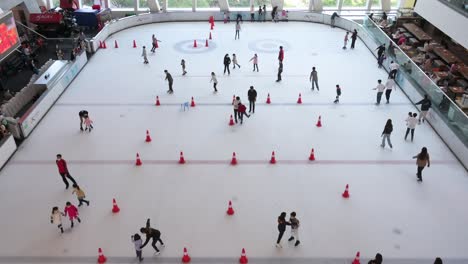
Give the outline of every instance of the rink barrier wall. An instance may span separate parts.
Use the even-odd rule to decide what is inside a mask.
[[[16,152],[17,146],[15,141],[13,135],[10,134],[7,138],[1,140],[0,143],[0,169],[4,168],[3,167],[8,161],[15,152]]]
[[[146,24],[181,21],[205,21],[207,25],[207,32],[209,28],[208,18],[213,15],[217,23],[222,23],[223,15],[220,11],[173,12],[140,14],[110,21],[93,39],[89,40],[89,51],[95,53],[99,48],[99,43],[106,40],[110,36],[118,32],[129,28]],[[468,149],[465,144],[444,121],[441,116],[432,113],[429,123],[440,137],[460,161],[466,169],[468,166]],[[343,29],[349,31],[357,30],[359,39],[364,43],[374,56],[376,56],[375,50],[382,42],[369,31],[359,24],[353,21],[339,17],[335,19],[335,26]],[[288,21],[294,21],[318,23],[331,25],[331,16],[326,14],[314,12],[302,11],[289,11],[288,16]],[[400,73],[395,81],[413,104],[422,99],[423,96],[415,83],[408,79]],[[389,59],[384,62],[384,69],[389,72]],[[249,17],[249,12],[240,12],[244,17]],[[388,40],[384,41],[388,44],[391,40],[387,36]]]

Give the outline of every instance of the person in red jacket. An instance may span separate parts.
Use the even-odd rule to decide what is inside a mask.
[[[279,47],[280,49],[278,57],[278,60],[281,62],[283,62],[284,57],[284,53],[283,48],[282,46]]]
[[[238,108],[239,120],[240,118],[240,123],[243,124],[243,117],[245,114],[248,118],[251,116],[246,113],[246,109],[247,109],[245,105],[241,103],[240,102]]]
[[[66,202],[66,206],[64,210],[65,217],[66,216],[68,215],[69,218],[71,223],[71,228],[75,227],[74,226],[74,222],[72,221],[76,218],[80,224],[81,222],[81,220],[78,215],[79,215],[78,210],[75,206],[70,203],[72,202]]]
[[[67,189],[69,188],[69,184],[66,178],[70,179],[73,183],[73,184],[77,185],[76,181],[73,179],[68,170],[66,161],[63,159],[61,154],[57,154],[57,158],[56,162],[59,172],[59,173],[62,177],[63,181],[65,184]]]

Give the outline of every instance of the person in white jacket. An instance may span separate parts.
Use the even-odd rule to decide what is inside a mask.
[[[390,96],[392,91],[395,86],[395,82],[393,78],[389,77],[385,85],[386,90],[385,92],[386,100],[386,104],[389,104]]]
[[[378,83],[378,85],[374,88],[373,89],[373,90],[377,90],[376,105],[379,105],[381,100],[382,95],[386,87],[384,86],[386,85],[383,85],[381,80],[379,78]]]
[[[53,224],[57,225],[61,232],[62,233],[64,233],[61,217],[64,216],[64,213],[60,211],[58,207],[53,207],[51,215],[51,224]]]
[[[214,93],[215,92],[219,91],[217,90],[217,86],[218,82],[216,76],[214,72],[211,73],[211,78],[210,83],[213,82]]]
[[[417,113],[413,113],[412,116],[407,118],[407,128],[406,132],[405,137],[404,139],[406,140],[409,133],[411,132],[411,142],[413,142],[414,136],[414,131],[417,124],[418,124]]]
[[[233,106],[235,121],[235,123],[237,123],[238,115],[239,115],[238,110],[239,105],[241,102],[240,97],[237,96],[233,102],[232,104]]]

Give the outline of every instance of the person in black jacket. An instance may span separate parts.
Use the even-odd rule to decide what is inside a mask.
[[[355,28],[354,30],[351,37],[352,40],[351,45],[351,49],[354,49],[355,48],[355,44],[357,37],[357,31]]]
[[[86,117],[88,117],[88,111],[86,110],[82,110],[79,112],[80,124],[80,130],[83,131],[84,131],[83,126],[82,126]]]
[[[385,43],[381,45],[376,49],[377,51],[377,60],[381,60],[380,59],[383,55],[385,51],[386,47]]]
[[[341,17],[336,13],[338,12],[334,12],[331,17],[331,27],[334,28],[335,26],[335,18],[337,17]]]
[[[422,104],[421,105],[421,112],[419,118],[419,123],[420,125],[422,119],[423,123],[427,118],[426,117],[428,112],[432,105],[431,101],[429,99],[427,94],[426,94],[423,99],[415,104],[416,105]]]
[[[280,60],[279,64],[277,78],[276,82],[280,82],[282,80],[281,75],[283,71],[283,64]]]
[[[388,144],[392,149],[392,144],[390,138],[390,136],[393,130],[392,120],[390,119],[388,119],[381,136],[382,136],[382,142],[381,146],[382,148],[385,147],[385,139],[387,139]]]
[[[255,89],[254,90],[254,86],[250,86],[250,88],[248,92],[249,108],[249,113],[253,112],[254,114],[255,112],[255,104],[257,96],[257,93]]]
[[[368,264],[382,264],[383,260],[383,258],[381,254],[379,253],[377,253],[374,259],[369,261]]]
[[[171,74],[166,70],[164,70],[164,71],[166,75],[165,81],[166,80],[168,81],[169,89],[167,92],[167,93],[171,93],[172,95],[173,91],[172,87],[173,83],[173,78]]]
[[[156,243],[159,241],[163,247],[165,246],[163,242],[160,237],[161,237],[161,232],[158,230],[154,229],[150,227],[150,219],[147,219],[146,226],[147,227],[142,227],[140,230],[140,232],[146,235],[146,239],[142,246],[140,247],[141,249],[145,247],[148,243],[151,238],[152,240],[152,245],[153,247],[156,251],[155,255],[159,255],[160,253],[159,249],[156,247]]]
[[[286,221],[285,216],[286,218],[286,212],[282,212],[280,216],[278,218],[278,229],[279,233],[276,245],[276,247],[281,248],[282,248],[281,244],[280,243],[284,233],[287,225],[291,225],[290,223]]]
[[[442,259],[439,257],[438,256],[435,260],[434,264],[443,264]]]
[[[228,75],[230,75],[230,71],[229,66],[231,62],[231,60],[229,56],[229,54],[226,54],[223,61],[224,65],[224,73],[225,75],[227,69]]]

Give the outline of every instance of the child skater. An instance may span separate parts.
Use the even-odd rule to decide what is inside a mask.
[[[219,91],[217,89],[217,84],[218,82],[216,76],[214,72],[211,73],[211,78],[210,83],[213,82],[214,93],[215,92]]]
[[[84,121],[85,125],[85,132],[86,130],[87,132],[88,128],[90,133],[93,128],[93,122],[88,115],[87,118],[86,116]]]
[[[79,201],[78,207],[82,206],[83,202],[87,204],[88,207],[90,202],[87,200],[85,200],[85,196],[86,197],[84,192],[77,184],[73,184],[73,190],[72,194],[74,194],[76,193],[78,201]]]
[[[182,75],[186,75],[187,71],[186,73],[185,67],[186,69],[185,61],[183,58],[181,61],[181,65],[183,73]]]
[[[71,228],[75,227],[74,226],[74,222],[72,221],[76,218],[80,224],[81,222],[81,220],[78,215],[78,209],[73,205],[69,202],[66,202],[66,206],[64,210],[64,216],[67,216],[68,214],[71,224]]]
[[[349,37],[348,39],[349,33],[350,32],[346,32],[344,40],[344,44],[343,49],[347,49],[347,44]]]
[[[62,224],[61,216],[64,216],[65,214],[61,212],[60,211],[58,207],[53,207],[51,217],[51,224],[53,224],[57,225],[61,232],[61,233],[65,233],[64,232]]]
[[[336,97],[336,101],[335,99],[334,103],[339,103],[339,98],[341,94],[341,89],[338,83],[336,86],[336,95],[337,93]]]
[[[131,240],[134,244],[135,249],[137,258],[138,258],[140,262],[143,261],[144,258],[142,256],[142,251],[141,247],[143,243],[141,237],[140,238],[139,234],[135,234],[131,236]]]
[[[237,64],[238,68],[242,67],[238,64],[238,63],[237,59],[236,54],[233,54],[232,56],[233,68],[234,70]]]
[[[148,64],[149,63],[147,57],[146,47],[144,46],[143,45],[142,55],[141,55],[144,59],[144,64]]]
[[[152,47],[151,52],[153,52],[154,54],[156,47],[157,49],[157,42],[162,42],[158,40],[157,39],[153,33],[152,38]]]
[[[253,54],[255,55],[248,61],[253,61],[253,70],[254,72],[256,68],[258,73],[259,70],[258,69],[258,58],[257,54]]]

